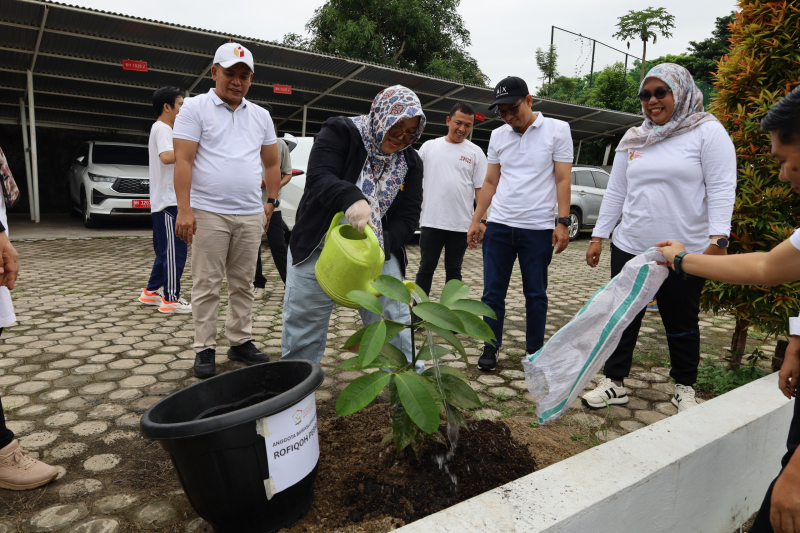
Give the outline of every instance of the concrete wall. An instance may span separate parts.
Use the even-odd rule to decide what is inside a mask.
[[[779,471],[793,407],[777,390],[777,374],[772,374],[690,410],[599,446],[399,529],[402,533],[454,532],[507,533],[616,531],[637,532],[675,532],[730,533],[758,510],[768,485]]]

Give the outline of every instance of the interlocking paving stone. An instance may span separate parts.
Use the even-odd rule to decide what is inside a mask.
[[[129,508],[140,500],[139,496],[127,494],[115,494],[117,495],[108,496],[101,499],[94,503],[93,510],[101,514],[112,514]]]
[[[175,508],[168,501],[154,501],[136,510],[129,514],[130,519],[141,528],[148,529],[155,529],[166,526],[178,520],[179,516]]]
[[[75,435],[82,436],[88,436],[102,433],[107,430],[108,426],[107,422],[95,421],[83,422],[71,428],[71,430]]]
[[[22,529],[27,533],[41,533],[55,531],[83,518],[88,515],[88,508],[82,503],[49,507],[36,513],[27,520],[23,522]]]
[[[63,485],[58,489],[61,499],[69,499],[84,496],[90,493],[98,491],[102,489],[103,485],[100,481],[93,479],[80,479]]]
[[[61,460],[66,459],[85,453],[88,448],[87,444],[79,442],[73,442],[71,443],[65,443],[60,445],[46,453],[45,456],[49,456],[56,460]]]
[[[665,418],[668,416],[659,412],[651,411],[643,411],[635,411],[635,418],[642,422],[649,425]]]
[[[121,461],[120,456],[113,454],[99,454],[91,457],[85,461],[83,465],[86,470],[93,472],[99,472],[112,469]]]
[[[59,431],[41,431],[37,432],[34,432],[18,440],[21,447],[32,450],[37,450],[50,444],[56,440],[59,436]],[[5,400],[3,400],[3,401],[5,405]]]
[[[59,427],[73,424],[75,422],[78,420],[78,414],[74,412],[60,412],[49,417],[44,420],[44,425],[50,427]]]
[[[104,518],[100,519],[94,519],[75,526],[66,531],[66,533],[117,533],[119,530],[119,523],[117,520],[108,518]]]

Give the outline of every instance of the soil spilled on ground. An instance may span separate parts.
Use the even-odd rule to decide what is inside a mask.
[[[447,447],[431,441],[426,442],[421,463],[408,454],[397,455],[393,443],[381,445],[382,438],[390,431],[389,404],[381,403],[350,416],[333,418],[323,421],[320,428],[320,459],[319,472],[315,486],[315,501],[309,513],[288,530],[293,533],[330,531],[375,533],[390,530],[436,512],[533,472],[537,465],[526,447],[513,443],[511,430],[502,421],[470,420],[468,432],[462,429],[455,456],[444,471],[434,457],[446,454]]]

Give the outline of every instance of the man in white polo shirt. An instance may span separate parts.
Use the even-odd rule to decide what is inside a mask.
[[[251,51],[236,43],[228,43],[218,48],[211,71],[216,86],[207,93],[186,100],[175,123],[173,133],[176,162],[174,174],[177,203],[176,235],[192,246],[192,301],[195,330],[195,352],[194,375],[201,379],[216,374],[215,358],[219,296],[223,275],[227,272],[228,290],[228,305],[225,332],[230,345],[227,355],[231,359],[251,365],[270,361],[268,357],[257,349],[251,340],[253,292],[252,283],[260,241],[275,207],[280,186],[279,159],[273,122],[268,111],[244,99],[253,80],[254,64]],[[262,162],[264,166],[268,197],[266,205],[261,202]]]
[[[555,253],[560,253],[567,247],[568,239],[571,170],[573,157],[573,147],[569,125],[565,122],[544,117],[541,112],[532,112],[532,98],[524,81],[517,77],[507,77],[496,86],[494,102],[490,108],[497,108],[496,115],[506,123],[492,132],[488,152],[488,169],[467,237],[468,245],[473,248],[483,241],[484,277],[484,291],[482,299],[497,315],[497,320],[483,317],[496,336],[494,343],[486,343],[478,364],[480,370],[491,371],[496,367],[498,350],[501,346],[506,296],[514,264],[518,256],[526,304],[526,352],[533,354],[543,346],[548,301],[546,292],[548,267],[555,247]],[[480,222],[491,204],[491,219],[485,227]],[[558,218],[554,230],[553,207],[558,204]]]
[[[446,136],[425,142],[418,152],[424,164],[423,197],[420,225],[420,248],[421,258],[416,282],[426,293],[430,293],[433,276],[443,249],[446,282],[452,279],[462,280],[461,270],[465,252],[467,248],[466,233],[469,228],[474,210],[474,201],[486,175],[487,159],[482,150],[468,139],[475,117],[475,111],[469,104],[461,102],[453,106],[446,120],[448,131]]]

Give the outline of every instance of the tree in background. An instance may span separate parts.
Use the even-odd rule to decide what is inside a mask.
[[[327,0],[314,14],[305,27],[312,37],[306,39],[296,34],[286,34],[282,44],[307,50],[344,56],[408,69],[476,85],[487,86],[490,80],[480,69],[476,60],[465,50],[471,43],[470,34],[456,10],[461,0]]]
[[[612,36],[621,40],[628,40],[634,38],[640,39],[643,43],[642,63],[640,77],[640,81],[644,79],[646,56],[646,44],[652,38],[654,45],[659,34],[663,37],[673,37],[670,31],[674,26],[674,16],[670,15],[664,8],[653,9],[652,7],[642,11],[630,11],[619,19],[617,26],[619,30]],[[627,42],[628,48],[630,48],[630,42]]]
[[[638,85],[628,75],[622,62],[618,62],[613,65],[607,67],[595,75],[592,87],[585,91],[580,103],[587,105],[631,113],[640,113],[642,108],[637,95],[638,91]]]
[[[771,106],[800,83],[800,5],[792,2],[769,2],[761,0],[739,0],[740,12],[731,26],[731,49],[719,62],[716,87],[717,91],[710,108],[727,129],[736,147],[738,168],[737,193],[732,223],[730,253],[765,252],[787,239],[798,224],[797,203],[790,196],[790,186],[779,181],[779,166],[770,153],[770,135],[760,131],[760,122]],[[800,308],[800,282],[771,287],[737,286],[709,281],[704,289],[702,301],[703,309],[734,314],[736,321],[731,346],[733,364],[739,364],[746,345],[748,330],[752,324],[764,333],[785,334],[788,329],[788,317],[797,315]]]
[[[697,85],[704,94],[704,104],[708,106],[714,94],[714,78],[719,60],[728,52],[730,45],[729,41],[731,34],[729,26],[735,20],[735,16],[732,12],[729,16],[717,18],[712,36],[701,41],[690,41],[690,46],[686,52],[678,55],[668,54],[648,62],[647,68],[662,63],[676,63],[686,68],[692,75]],[[640,65],[637,59],[635,64]]]
[[[557,54],[556,47],[551,44],[546,52],[539,48],[538,47],[535,53],[536,62],[540,72],[542,73],[541,80],[541,87],[552,84],[553,80],[558,77],[557,68]]]

